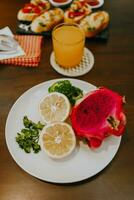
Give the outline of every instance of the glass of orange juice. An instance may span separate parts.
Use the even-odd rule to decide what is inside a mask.
[[[79,64],[82,59],[82,58],[84,51],[85,40],[85,36],[83,31],[78,24],[71,24],[63,23],[58,25],[53,29],[52,34],[53,45],[55,57],[56,62],[57,62],[61,67],[68,68],[74,67]]]

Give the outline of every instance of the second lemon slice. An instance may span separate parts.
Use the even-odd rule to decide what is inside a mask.
[[[47,155],[48,155],[53,158],[60,159],[58,158],[63,158],[69,155],[74,149],[76,145],[76,140],[74,132],[71,126],[64,122],[54,122],[56,123],[49,124],[43,128],[43,129],[40,135],[40,139],[41,149],[45,151]]]
[[[43,120],[46,124],[59,121],[61,122],[65,121],[68,117],[70,112],[70,103],[68,99],[65,95],[62,94],[57,92],[53,92],[45,96],[41,101],[39,105],[39,109],[41,116]]]

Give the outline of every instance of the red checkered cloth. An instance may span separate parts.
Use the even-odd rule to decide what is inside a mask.
[[[23,66],[36,67],[39,65],[41,54],[41,50],[42,36],[25,35],[15,35],[15,38],[18,42],[24,51],[25,53],[25,55],[7,59],[1,60],[0,61],[1,64],[10,64],[19,66]]]

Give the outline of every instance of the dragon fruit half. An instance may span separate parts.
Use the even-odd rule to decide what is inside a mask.
[[[119,136],[123,134],[125,128],[126,122],[126,118],[123,109],[124,97],[121,96],[117,93],[111,90],[104,87],[101,87],[87,94],[81,102],[74,106],[72,110],[71,117],[72,126],[75,131],[76,135],[87,140],[89,146],[95,148],[99,147],[104,139],[108,136],[111,135]]]

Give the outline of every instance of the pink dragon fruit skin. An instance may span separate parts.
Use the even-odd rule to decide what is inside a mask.
[[[102,87],[98,89],[87,94],[81,102],[75,106],[74,106],[72,110],[71,117],[72,126],[75,131],[76,135],[82,138],[86,138],[88,141],[88,145],[95,148],[99,147],[104,139],[110,135],[114,135],[118,136],[122,135],[125,129],[126,119],[123,109],[123,97],[121,96],[117,93],[111,90],[104,87]]]

